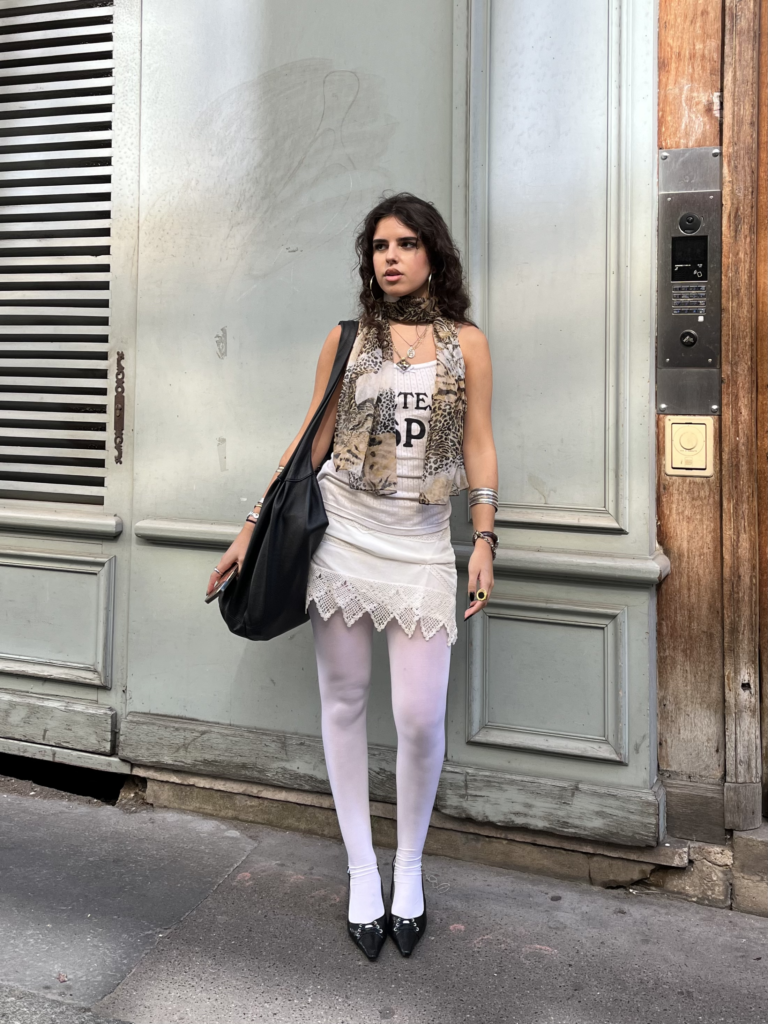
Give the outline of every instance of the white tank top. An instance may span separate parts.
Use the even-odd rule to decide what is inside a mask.
[[[326,509],[388,533],[430,533],[446,528],[452,509],[449,501],[444,504],[419,504],[418,499],[421,487],[436,373],[436,360],[430,362],[408,366],[407,370],[396,369],[394,380],[396,407],[396,468],[398,488],[394,495],[382,496],[349,488],[347,471],[336,472],[332,459],[325,463],[318,475]]]

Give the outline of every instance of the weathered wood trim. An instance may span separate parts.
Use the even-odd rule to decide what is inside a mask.
[[[759,643],[763,798],[763,813],[768,815],[768,695],[765,690],[768,677],[768,0],[761,0],[760,9],[758,143],[757,219],[757,304],[756,319],[757,341],[757,469],[758,515]]]
[[[721,90],[721,40],[722,0],[659,0],[658,65],[659,69],[658,110],[659,148],[689,148],[720,145],[719,110],[715,101]]]
[[[435,807],[445,814],[507,826],[516,826],[634,846],[657,846],[660,832],[660,808],[658,794],[652,790],[612,789],[582,784],[577,782],[517,776],[450,764],[443,768]]]
[[[131,774],[131,764],[117,757],[94,754],[81,751],[5,738],[0,738],[0,753],[42,760],[58,764],[64,764],[96,770],[122,774]]]
[[[131,712],[121,722],[118,744],[119,757],[138,765],[151,765],[299,790],[330,792],[320,738],[295,734],[224,725],[168,716]],[[394,802],[396,793],[394,777],[395,752],[387,748],[369,746],[369,772],[372,798]]]
[[[723,844],[726,840],[724,812],[724,791],[722,782],[676,779],[664,777],[662,781],[666,792],[667,806],[667,829],[670,835],[684,840]]]
[[[655,790],[614,789],[486,771],[452,764],[445,764],[435,808],[451,816],[506,826],[514,826],[629,846],[657,846],[660,833],[660,800],[664,795]],[[253,729],[133,712],[121,724],[117,755],[137,766],[147,766],[325,794],[330,792],[320,738]],[[395,751],[389,748],[369,747],[369,769],[371,798],[388,803],[395,803]]]
[[[498,576],[557,579],[573,579],[582,582],[600,582],[643,587],[655,587],[670,571],[670,561],[661,550],[649,557],[624,557],[592,553],[588,554],[529,550],[499,547],[494,565],[494,572]],[[470,544],[454,544],[458,566],[465,569],[473,549]]]
[[[662,771],[713,780],[724,775],[724,725],[720,476],[720,418],[715,416],[714,477],[693,479],[664,474],[664,416],[657,416],[657,508],[658,538],[674,569],[657,594],[657,655],[659,766]],[[722,0],[659,0],[658,145],[663,149],[714,147],[721,145],[720,125]]]
[[[0,511],[0,530],[30,533],[39,533],[56,536],[91,537],[97,539],[114,539],[120,535],[123,529],[123,522],[119,516],[106,514],[52,510],[2,507]]]
[[[722,457],[723,585],[726,767],[725,822],[727,828],[747,829],[761,824],[761,797],[753,808],[749,803],[760,790],[761,772],[758,655],[758,619],[756,393],[756,237],[759,34],[760,0],[724,0],[723,180],[723,311],[722,356],[723,380]]]
[[[0,737],[49,746],[62,747],[104,755],[112,755],[116,713],[114,709],[85,702],[27,694],[0,691]]]
[[[761,807],[762,803],[762,789],[761,782],[745,783],[733,783],[725,782],[724,789],[725,819],[727,828],[733,828],[733,821],[742,822],[742,830],[758,829],[762,823]]]
[[[707,780],[722,778],[725,770],[720,499],[720,417],[714,417],[714,477],[687,479],[664,474],[664,417],[658,417],[657,450],[659,537],[675,568],[660,588],[657,595],[658,751],[660,770]]]
[[[503,828],[466,819],[454,818],[434,810],[430,820],[430,828],[462,832],[552,848],[565,849],[602,856],[647,862],[672,867],[686,867],[689,860],[689,845],[687,841],[667,838],[655,848],[621,846],[520,828]],[[140,777],[181,786],[188,786],[282,802],[329,809],[334,809],[332,796],[322,793],[290,790],[240,781],[221,779],[181,772],[135,765],[132,773]],[[376,801],[371,801],[371,816],[395,820],[397,811],[395,805]]]
[[[164,518],[149,518],[137,522],[134,527],[134,534],[143,540],[162,544],[188,546],[226,550],[242,529],[242,524],[234,524],[225,522],[199,521]]]

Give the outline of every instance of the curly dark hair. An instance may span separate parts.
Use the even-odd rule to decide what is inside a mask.
[[[383,292],[374,276],[372,243],[377,224],[384,218],[394,216],[415,233],[426,249],[432,272],[431,292],[437,308],[444,317],[462,323],[473,324],[467,314],[470,303],[465,284],[461,259],[444,219],[434,205],[408,192],[402,192],[389,196],[384,196],[367,215],[355,240],[355,246],[361,283],[359,298],[363,323],[370,324],[376,318],[377,301],[382,298]],[[373,276],[373,292],[369,285]]]

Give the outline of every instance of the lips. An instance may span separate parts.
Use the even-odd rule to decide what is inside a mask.
[[[387,271],[384,276],[388,279],[395,279],[404,276],[400,272],[392,271]]]

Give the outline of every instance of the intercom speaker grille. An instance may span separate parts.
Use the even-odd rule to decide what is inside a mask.
[[[111,192],[113,73],[113,0],[0,1],[0,502],[29,501],[104,505],[108,443]]]

